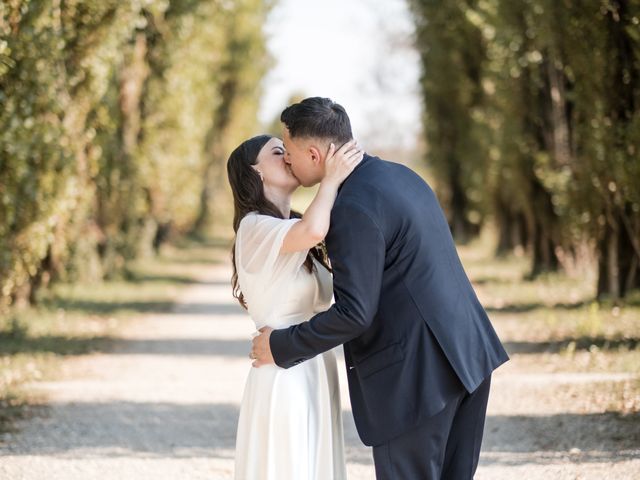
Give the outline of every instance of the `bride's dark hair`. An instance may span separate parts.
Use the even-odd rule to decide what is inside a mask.
[[[268,135],[259,135],[243,142],[231,153],[227,162],[227,173],[234,200],[234,211],[233,228],[236,235],[241,221],[248,213],[253,212],[283,219],[284,217],[277,207],[265,197],[262,179],[258,173],[252,166],[256,164],[258,155],[263,146],[273,137]],[[305,268],[311,273],[314,269],[313,258],[317,259],[324,267],[331,271],[324,243],[323,242],[310,249],[304,263]],[[231,281],[233,289],[233,295],[246,310],[247,305],[239,286],[236,266],[235,243],[234,239],[231,254],[233,273]],[[289,218],[301,218],[301,214],[292,210]]]

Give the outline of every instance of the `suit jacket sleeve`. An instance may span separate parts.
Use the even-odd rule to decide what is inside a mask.
[[[385,260],[385,242],[381,230],[369,215],[359,205],[341,205],[334,206],[331,216],[331,227],[326,240],[334,275],[334,292],[335,302],[328,311],[319,313],[306,322],[283,329],[273,331],[270,338],[271,351],[277,366],[288,368],[357,337],[369,327],[377,311]]]

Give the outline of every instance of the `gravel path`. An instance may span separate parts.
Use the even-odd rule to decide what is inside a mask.
[[[228,269],[218,266],[203,269],[200,282],[189,289],[171,313],[144,316],[129,325],[113,352],[78,357],[64,362],[68,373],[59,381],[34,383],[30,388],[45,395],[49,404],[34,417],[19,424],[19,434],[6,434],[0,446],[0,480],[143,480],[232,479],[234,440],[239,404],[250,362],[247,356],[251,323],[242,310],[229,300]],[[634,381],[626,376],[523,373],[507,365],[495,375],[481,463],[476,478],[485,480],[564,479],[640,479],[640,434],[637,420],[584,410],[576,396],[586,386]],[[371,452],[359,443],[349,408],[343,367],[341,371],[349,480],[369,480],[374,478]]]

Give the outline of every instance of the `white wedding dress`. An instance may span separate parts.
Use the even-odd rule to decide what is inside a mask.
[[[241,406],[236,443],[235,480],[341,480],[346,479],[339,385],[335,354],[330,351],[288,369],[272,365],[250,369]],[[251,212],[241,221],[236,238],[236,264],[239,284],[248,306],[249,313],[257,329],[267,326],[277,329],[307,321],[317,312],[326,310],[330,305],[332,297],[332,279],[330,273],[314,259],[315,269],[311,275],[303,265],[308,251],[279,254],[285,234],[299,219],[280,219]]]

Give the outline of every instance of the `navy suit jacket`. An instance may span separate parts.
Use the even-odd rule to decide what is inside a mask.
[[[334,303],[331,308],[298,325],[271,332],[270,345],[277,366],[288,368],[341,344],[344,348],[353,414],[360,437],[365,445],[379,445],[417,426],[463,392],[471,392],[508,357],[473,289],[460,261],[446,220],[434,193],[420,177],[407,167],[366,155],[363,160],[341,186],[331,214],[331,225],[326,240],[334,275]]]

